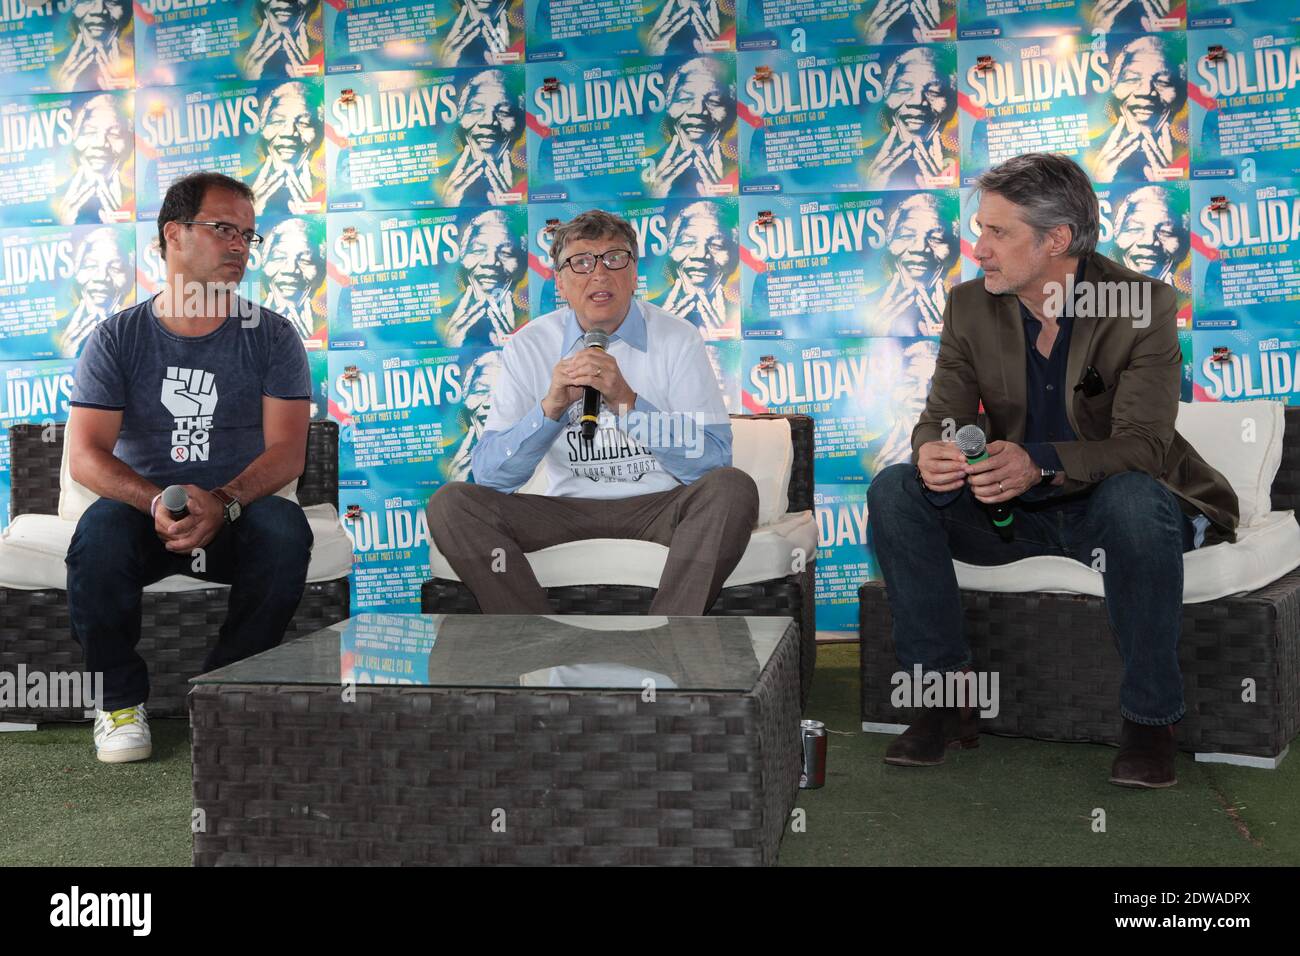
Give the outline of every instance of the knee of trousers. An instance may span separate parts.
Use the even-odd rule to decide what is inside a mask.
[[[1099,526],[1106,529],[1122,529],[1137,533],[1148,528],[1164,526],[1181,518],[1181,511],[1176,496],[1145,472],[1128,471],[1116,474],[1104,479],[1092,493],[1089,503],[1090,515]]]
[[[456,526],[470,516],[492,518],[497,512],[486,500],[501,493],[483,486],[464,482],[453,482],[439,488],[430,498],[426,506],[429,531],[435,541],[449,529]]]
[[[482,487],[466,482],[451,482],[437,489],[427,502],[426,510],[430,520],[451,518],[473,506]]]
[[[702,489],[726,505],[729,511],[742,516],[749,516],[751,525],[757,519],[759,504],[759,494],[756,484],[751,476],[743,470],[730,466],[710,470],[698,480],[702,485]]]
[[[251,503],[238,520],[237,526],[242,533],[241,540],[245,543],[260,548],[264,547],[291,554],[310,554],[314,541],[314,535],[302,507],[296,503],[277,496],[269,496]]]
[[[120,569],[129,564],[130,558],[139,552],[140,533],[147,520],[143,513],[125,503],[101,497],[89,506],[78,521],[64,560],[71,573],[93,569]]]
[[[898,463],[886,467],[872,478],[868,487],[868,513],[871,519],[882,518],[895,512],[922,502],[926,503],[917,480],[914,466],[909,463]]]

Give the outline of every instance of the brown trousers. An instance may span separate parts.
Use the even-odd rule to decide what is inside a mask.
[[[659,615],[700,616],[706,613],[746,549],[757,518],[758,494],[752,478],[735,467],[716,468],[695,482],[663,492],[613,500],[503,493],[480,485],[454,483],[441,487],[427,504],[430,533],[440,552],[475,596],[484,614],[550,614],[552,609],[524,554],[562,543],[590,538],[623,538],[655,542],[670,547],[658,590],[648,613]]]

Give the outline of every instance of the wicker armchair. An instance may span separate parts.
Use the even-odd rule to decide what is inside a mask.
[[[151,694],[147,705],[151,716],[185,716],[189,679],[200,673],[207,653],[226,614],[228,588],[215,586],[190,591],[144,591],[142,637],[136,648],[150,668]],[[83,668],[82,650],[70,632],[65,589],[22,589],[0,586],[0,671],[15,673],[20,664],[29,672],[80,672]],[[56,426],[55,441],[42,441],[43,425],[20,424],[9,428],[11,451],[11,517],[27,514],[54,515],[58,512],[63,425]],[[338,427],[334,422],[316,421],[310,425],[305,469],[296,492],[302,506],[326,503],[337,507]],[[308,583],[286,639],[315,631],[349,617],[349,581],[347,576]],[[25,722],[82,719],[83,708],[0,709],[0,721]]]
[[[793,617],[800,629],[801,706],[807,703],[816,659],[816,637],[814,583],[815,562],[810,555],[803,571],[754,583],[723,587],[709,614],[721,615]],[[639,615],[647,613],[656,588],[608,584],[588,584],[546,588],[555,614]],[[789,421],[793,455],[788,495],[788,513],[812,511],[814,486],[813,445],[813,421],[809,416],[747,415],[732,418],[759,419],[785,418]],[[435,577],[423,583],[421,597],[423,613],[481,613],[477,600],[461,581]]]
[[[1275,768],[1300,727],[1300,571],[1299,567],[1262,588],[1209,601],[1184,604],[1179,654],[1188,712],[1177,728],[1178,745],[1201,759]],[[1047,739],[1117,744],[1121,723],[1117,707],[1122,670],[1102,598],[1082,594],[1039,592],[1010,593],[962,590],[966,629],[976,670],[1001,671],[999,714],[980,723],[987,732]],[[861,711],[864,730],[895,732],[904,715],[890,703],[891,675],[897,670],[890,610],[883,581],[871,581],[860,587],[860,666]],[[1281,465],[1270,489],[1273,511],[1300,510],[1300,408],[1286,408]],[[1255,680],[1255,701],[1243,701],[1243,679]]]

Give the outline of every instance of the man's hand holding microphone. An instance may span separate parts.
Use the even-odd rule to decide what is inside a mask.
[[[966,425],[958,431],[954,442],[934,441],[923,444],[918,455],[918,470],[923,486],[937,494],[952,494],[968,484],[972,494],[988,511],[991,522],[1001,538],[1008,543],[1014,539],[1014,516],[1008,503],[1043,482],[1045,474],[1021,445],[1000,440],[986,445],[984,432],[976,425]],[[1054,485],[1063,484],[1064,474],[1058,473],[1051,479]]]
[[[953,491],[968,483],[977,501],[986,504],[996,504],[1012,500],[1041,482],[1041,470],[1021,445],[1005,441],[994,441],[987,445],[987,458],[971,463],[954,442],[935,440],[921,446],[918,458],[918,465],[925,487],[937,493]],[[1057,486],[1063,483],[1064,474],[1058,472],[1052,483]]]
[[[583,400],[588,388],[594,389],[614,409],[625,407],[630,410],[635,403],[637,397],[622,375],[616,359],[601,347],[590,346],[557,363],[554,368],[550,387],[542,402],[543,413],[556,422],[574,402]]]
[[[167,487],[152,505],[156,532],[168,551],[183,553],[207,546],[221,529],[225,519],[222,503],[212,493],[194,485],[173,485]]]

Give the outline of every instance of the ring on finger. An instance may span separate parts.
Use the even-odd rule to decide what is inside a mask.
[[[1000,494],[1004,492],[1003,481],[999,480],[998,484],[999,492]]]

